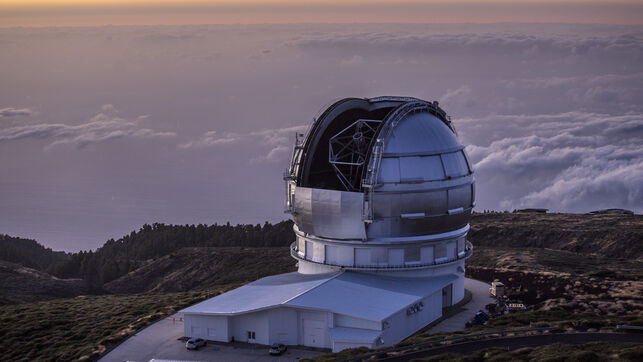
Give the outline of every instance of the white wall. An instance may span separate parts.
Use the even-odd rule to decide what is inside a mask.
[[[353,247],[336,245],[326,245],[326,261],[331,264],[340,265],[352,266],[354,261],[353,256]]]
[[[344,327],[366,329],[377,330],[381,330],[381,322],[374,321],[362,319],[342,314],[334,313],[334,327]]]
[[[224,316],[218,316],[198,315],[184,314],[184,332],[185,336],[190,338],[195,337],[216,341],[225,342],[229,342],[228,319],[230,317]]]
[[[302,274],[313,274],[328,273],[338,271],[340,267],[334,267],[321,264],[318,264],[301,260],[297,262],[299,266],[297,271]]]
[[[321,243],[315,242],[313,245],[314,251],[312,260],[316,262],[323,263],[325,260],[325,245]]]
[[[389,276],[410,278],[423,277],[427,277],[451,274],[458,275],[462,275],[464,274],[457,271],[457,267],[464,264],[458,263],[463,261],[450,263],[442,265],[438,265],[433,267],[416,270],[382,271],[366,272],[370,274],[381,275],[385,275]]]
[[[406,308],[393,315],[385,320],[389,325],[383,330],[382,337],[384,341],[383,346],[387,346],[392,345],[401,341],[440,317],[442,314],[442,297],[441,289],[426,298],[421,299],[424,304],[423,310],[407,316]]]
[[[458,276],[458,278],[452,282],[453,284],[452,292],[453,304],[460,302],[464,297],[464,273],[458,272],[454,274]],[[458,262],[456,268],[459,266],[464,270],[465,264],[464,259],[463,261]]]
[[[271,309],[268,313],[270,335],[269,338],[269,344],[276,343],[281,343],[287,345],[299,345],[298,336],[298,329],[297,310],[290,308],[281,307],[279,308]]]
[[[234,337],[234,341],[248,342],[247,333],[249,331],[255,331],[255,343],[268,345],[270,344],[269,325],[269,311],[260,311],[252,313],[238,315],[230,317],[229,326],[230,338]]]

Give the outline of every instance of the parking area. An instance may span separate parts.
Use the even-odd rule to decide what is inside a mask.
[[[211,342],[197,350],[187,350],[182,339],[184,333],[183,322],[178,314],[164,319],[144,329],[124,342],[99,360],[105,362],[114,362],[133,361],[146,362],[152,359],[191,361],[233,361],[237,362],[250,361],[294,361],[305,358],[310,358],[324,353],[323,352],[290,347],[282,356],[269,356],[267,346],[250,345],[245,343],[219,344]]]
[[[465,323],[473,318],[478,310],[485,310],[486,305],[495,301],[489,294],[489,284],[475,279],[465,278],[464,287],[472,293],[472,299],[466,305],[462,306],[462,311],[440,322],[428,330],[429,333],[448,332],[459,331],[465,329]]]

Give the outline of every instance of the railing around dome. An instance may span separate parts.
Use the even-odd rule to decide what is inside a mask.
[[[297,260],[309,262],[315,264],[341,268],[348,270],[360,270],[364,271],[387,270],[405,270],[424,269],[444,265],[468,258],[472,255],[473,247],[471,243],[466,241],[464,253],[459,253],[456,257],[438,261],[435,260],[431,263],[408,263],[401,265],[346,265],[316,261],[308,259],[304,256],[303,257],[298,253],[297,242],[293,242],[290,246],[290,255]]]

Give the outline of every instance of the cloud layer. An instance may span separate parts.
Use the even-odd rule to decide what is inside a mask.
[[[287,168],[296,132],[304,133],[313,117],[338,98],[400,95],[438,101],[452,118],[476,166],[477,210],[543,207],[558,211],[585,212],[599,208],[621,207],[643,212],[641,156],[643,107],[643,27],[554,24],[297,24],[289,25],[226,25],[0,29],[0,67],[3,71],[0,100],[0,232],[33,237],[53,247],[74,250],[99,246],[108,238],[117,238],[147,222],[187,223],[283,221],[283,171]]]
[[[77,125],[71,125],[60,123],[41,123],[0,129],[0,142],[18,140],[28,138],[45,139],[48,143],[45,149],[50,149],[58,145],[71,144],[79,148],[95,143],[114,139],[127,137],[138,138],[164,138],[177,136],[175,132],[158,132],[148,128],[141,128],[138,123],[147,117],[141,116],[133,120],[128,120],[121,118],[107,115],[103,113],[99,113],[91,118],[88,122]],[[113,107],[109,104],[107,108]]]
[[[560,114],[491,116],[478,119],[471,118],[458,120],[457,124],[470,156],[475,165],[479,189],[478,195],[482,204],[493,204],[495,197],[500,208],[509,210],[517,208],[534,207],[549,208],[558,211],[587,212],[592,209],[613,207],[617,205],[640,212],[643,201],[643,142],[643,114],[614,115],[578,112],[569,112]]]
[[[4,108],[0,109],[0,118],[9,118],[21,116],[29,116],[35,113],[31,110],[27,108],[18,109],[9,107],[8,108]]]
[[[294,142],[295,134],[305,132],[308,126],[306,125],[272,129],[267,129],[245,133],[227,133],[222,136],[217,136],[217,131],[208,131],[203,134],[197,139],[188,141],[177,146],[181,149],[197,149],[208,148],[225,145],[242,144],[246,147],[251,147],[258,155],[250,160],[254,162],[265,160],[273,162],[285,162],[290,155]]]

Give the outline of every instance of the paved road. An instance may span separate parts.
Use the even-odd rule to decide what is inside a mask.
[[[446,353],[470,354],[479,350],[490,348],[502,348],[508,350],[513,350],[526,347],[534,347],[558,343],[567,344],[581,344],[598,341],[605,341],[629,343],[643,343],[643,334],[611,333],[563,333],[561,334],[550,334],[504,337],[477,341],[473,341],[453,344],[398,356],[381,359],[388,361],[407,361],[412,359],[441,354]]]
[[[146,362],[154,358],[188,361],[233,361],[237,362],[248,361],[295,361],[302,358],[310,358],[324,353],[303,349],[289,348],[284,355],[277,357],[268,355],[268,349],[264,346],[254,346],[245,344],[225,345],[210,343],[206,346],[196,351],[187,350],[183,341],[179,340],[184,334],[183,324],[178,314],[164,319],[149,326],[131,337],[99,360],[103,362],[112,362],[135,361]]]
[[[483,310],[487,304],[494,302],[494,299],[490,296],[489,291],[490,285],[484,282],[475,279],[465,278],[465,289],[469,290],[472,294],[472,300],[461,308],[465,309],[454,316],[448,318],[437,324],[428,330],[427,333],[450,332],[464,330],[466,322],[472,319],[479,310]]]

